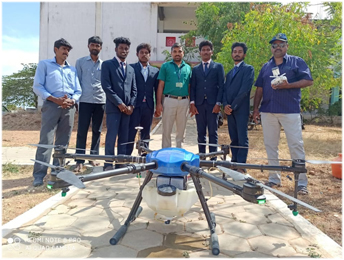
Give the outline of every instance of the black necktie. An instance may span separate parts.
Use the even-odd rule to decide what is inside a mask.
[[[125,63],[124,62],[120,62],[121,66],[121,70],[122,70],[123,77],[125,77],[125,73],[124,66]]]
[[[208,72],[208,62],[205,62],[204,65],[204,73],[207,74]]]

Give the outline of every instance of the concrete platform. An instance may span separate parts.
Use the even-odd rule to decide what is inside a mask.
[[[249,203],[232,192],[205,180],[201,180],[205,195],[209,198],[208,205],[216,217],[216,227],[221,251],[219,256],[213,256],[209,247],[209,239],[210,233],[199,201],[182,217],[173,219],[170,224],[165,224],[165,218],[151,210],[143,200],[141,204],[143,211],[129,227],[126,234],[117,245],[110,245],[109,240],[126,220],[143,180],[129,174],[86,183],[86,189],[80,190],[73,188],[64,199],[58,194],[8,223],[2,226],[3,237],[2,256],[8,258],[18,257],[23,258],[47,258],[66,257],[71,258],[104,257],[122,258],[126,257],[195,258],[203,257],[274,258],[278,257],[293,258],[320,256],[324,258],[342,258],[342,248],[331,239],[299,215],[295,217],[283,202],[266,190],[267,203],[261,205]],[[3,147],[3,163],[10,162],[18,164],[30,163],[35,154],[35,149],[18,147],[10,148]],[[184,148],[194,153],[198,152],[197,146],[196,125],[194,118],[189,118],[187,126],[185,144]],[[152,134],[151,149],[161,149],[161,127]],[[213,170],[212,174],[221,177],[220,173]],[[93,171],[101,171],[101,167],[95,167]]]

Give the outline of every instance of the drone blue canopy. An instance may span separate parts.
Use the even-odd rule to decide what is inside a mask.
[[[161,174],[165,176],[184,176],[189,174],[181,170],[181,166],[183,163],[187,163],[190,165],[199,167],[199,156],[185,150],[181,148],[170,148],[164,148],[160,150],[155,151],[151,153],[146,156],[146,162],[156,162],[158,165],[158,169],[150,171],[156,174]]]

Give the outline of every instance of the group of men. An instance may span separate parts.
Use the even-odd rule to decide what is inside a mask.
[[[44,101],[42,108],[42,125],[39,144],[53,144],[56,130],[55,145],[68,145],[73,125],[76,104],[79,104],[79,115],[77,139],[77,153],[85,153],[87,133],[92,120],[92,137],[91,154],[98,154],[103,115],[105,109],[107,130],[105,144],[105,155],[113,155],[117,139],[117,154],[131,155],[134,144],[120,145],[134,141],[136,134],[135,126],[143,126],[140,139],[149,139],[153,115],[157,117],[162,116],[162,148],[171,147],[171,136],[173,125],[176,124],[176,147],[182,147],[188,114],[195,115],[198,135],[197,143],[205,143],[208,134],[209,144],[218,144],[218,136],[217,132],[219,116],[222,107],[227,116],[228,130],[231,140],[232,162],[246,163],[248,151],[248,137],[247,126],[250,109],[250,94],[254,79],[254,68],[244,62],[247,50],[246,43],[236,42],[232,44],[232,57],[235,67],[225,76],[223,65],[212,60],[213,46],[210,41],[202,41],[199,45],[201,63],[192,69],[183,59],[184,51],[182,44],[176,43],[171,47],[172,60],[163,64],[159,70],[149,64],[152,47],[146,43],[138,45],[136,51],[138,62],[128,65],[126,59],[129,53],[131,43],[128,38],[119,37],[114,40],[116,56],[112,59],[103,62],[99,57],[103,42],[97,35],[88,40],[89,55],[77,60],[75,69],[66,60],[72,47],[64,38],[56,41],[54,47],[55,59],[40,61],[36,72],[33,89]],[[273,37],[270,43],[273,56],[262,68],[255,84],[257,88],[254,99],[254,119],[260,114],[258,108],[262,99],[260,111],[262,119],[264,141],[270,165],[278,165],[278,146],[281,124],[285,131],[292,159],[305,159],[300,122],[300,112],[301,88],[312,85],[312,79],[308,66],[301,58],[287,54],[288,44],[286,35],[281,33]],[[48,167],[35,162],[33,186],[41,186]],[[37,147],[36,160],[50,162],[51,149]],[[267,183],[270,187],[281,184],[279,172],[271,172]],[[299,189],[300,194],[307,194],[307,174],[300,174]],[[277,85],[271,84],[273,75],[283,75],[288,79]],[[77,160],[75,171],[82,171],[85,160]],[[113,161],[106,161],[103,170],[113,170]],[[206,149],[205,145],[199,145],[199,153],[205,153]],[[216,151],[216,147],[209,145],[209,152]],[[89,161],[93,166],[100,165],[95,161]],[[54,166],[59,163],[54,159]],[[154,110],[154,97],[156,105]]]

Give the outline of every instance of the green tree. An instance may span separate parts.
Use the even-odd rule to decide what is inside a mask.
[[[237,41],[246,43],[249,48],[245,60],[248,64],[254,65],[255,71],[256,79],[262,66],[271,56],[269,41],[273,36],[280,32],[287,34],[289,44],[288,53],[303,58],[310,68],[314,82],[314,86],[302,89],[302,102],[306,110],[309,105],[318,107],[319,103],[314,103],[315,100],[319,101],[322,98],[328,96],[332,87],[341,86],[341,79],[334,77],[333,68],[341,62],[338,58],[341,52],[341,24],[337,27],[326,21],[312,21],[305,11],[308,3],[292,3],[287,5],[281,6],[266,4],[255,5],[245,16],[245,20],[231,25],[222,40],[223,47],[218,55],[217,61],[224,65],[225,71],[229,71],[234,65],[231,56],[231,47],[232,43]],[[337,18],[339,11],[341,16],[341,8],[337,8],[335,12]]]
[[[11,75],[2,77],[2,93],[3,103],[8,106],[33,106],[37,108],[38,103],[37,98],[32,89],[35,72],[37,67],[37,63],[29,63],[27,64],[23,64],[23,69]]]
[[[244,19],[245,15],[250,9],[250,3],[220,2],[202,2],[196,10],[196,17],[197,21],[192,21],[197,25],[197,30],[191,31],[186,35],[189,37],[203,37],[213,42],[214,48],[214,53],[215,57],[220,50],[222,46],[221,41],[227,29],[228,24],[238,22]]]

